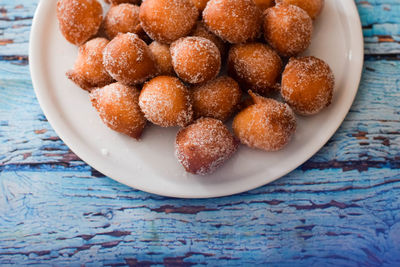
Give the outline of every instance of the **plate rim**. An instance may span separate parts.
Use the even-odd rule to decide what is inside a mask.
[[[333,136],[342,124],[354,102],[356,96],[358,92],[362,75],[364,60],[364,40],[361,21],[355,2],[348,3],[353,9],[351,12],[354,16],[351,26],[351,32],[355,32],[354,36],[355,40],[351,44],[351,50],[356,52],[351,56],[359,59],[352,68],[358,69],[357,77],[353,79],[354,86],[358,88],[352,92],[351,101],[349,105],[343,113],[337,126],[332,128],[329,134],[324,135],[324,138],[311,150],[296,164],[279,175],[263,179],[258,183],[253,183],[249,186],[245,186],[240,190],[231,190],[227,189],[224,193],[199,194],[195,195],[179,192],[175,193],[163,192],[159,190],[154,190],[138,185],[129,184],[119,177],[113,177],[107,168],[103,168],[94,162],[89,154],[84,149],[80,149],[78,145],[74,142],[69,134],[67,134],[62,123],[51,110],[55,109],[48,103],[44,99],[40,88],[46,87],[43,77],[40,77],[40,60],[35,52],[40,42],[34,37],[40,30],[40,18],[39,14],[43,11],[46,1],[40,0],[37,7],[32,21],[32,25],[30,33],[29,46],[29,68],[32,82],[36,97],[43,112],[51,126],[63,142],[83,161],[90,166],[99,171],[109,178],[132,188],[140,190],[149,193],[167,197],[196,199],[222,197],[241,193],[258,188],[281,178],[294,170],[308,160],[320,150]],[[356,41],[358,47],[353,47]]]

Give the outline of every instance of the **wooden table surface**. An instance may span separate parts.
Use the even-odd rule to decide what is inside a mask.
[[[38,0],[0,0],[0,265],[14,264],[91,265],[124,266],[147,266],[152,265],[189,266],[197,264],[250,266],[258,264],[293,266],[400,266],[400,0],[357,0],[365,37],[365,62],[363,76],[357,97],[347,117],[333,138],[313,157],[295,171],[271,184],[243,194],[222,198],[202,200],[190,200],[166,198],[134,190],[109,179],[87,165],[69,150],[52,129],[42,112],[34,93],[29,72],[28,47],[30,27]]]

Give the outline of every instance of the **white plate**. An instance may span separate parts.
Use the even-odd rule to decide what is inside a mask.
[[[39,3],[33,22],[30,41],[30,67],[33,83],[38,100],[49,122],[63,141],[83,160],[104,174],[126,185],[145,191],[166,196],[192,198],[215,197],[229,195],[249,190],[269,183],[288,173],[306,161],[325,144],[341,124],[352,104],[358,88],[363,64],[363,38],[359,16],[354,2],[347,0],[327,0],[322,14],[315,23],[313,42],[307,53],[321,58],[328,62],[333,70],[336,78],[336,86],[332,105],[316,116],[305,118],[298,117],[298,129],[291,143],[280,152],[267,153],[242,146],[234,157],[212,175],[204,177],[186,174],[174,156],[174,142],[177,128],[166,129],[153,126],[146,128],[140,143],[128,137],[117,133],[107,128],[101,121],[96,112],[91,106],[87,93],[76,86],[66,78],[65,72],[71,68],[77,55],[77,48],[66,42],[58,29],[56,17],[56,1],[43,1]]]

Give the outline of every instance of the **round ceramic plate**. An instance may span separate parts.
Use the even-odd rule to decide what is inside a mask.
[[[77,54],[77,48],[66,41],[59,31],[56,16],[56,1],[47,1],[41,0],[33,21],[30,43],[30,66],[33,83],[38,100],[49,122],[63,141],[83,160],[96,169],[109,177],[134,188],[153,193],[166,196],[190,198],[217,197],[238,193],[262,186],[279,178],[288,173],[306,161],[325,144],[341,124],[352,104],[358,88],[363,64],[363,38],[359,16],[354,2],[347,0],[327,0],[322,14],[315,22],[313,41],[306,54],[316,56],[328,62],[333,70],[336,80],[333,102],[331,106],[318,115],[310,117],[298,117],[298,128],[293,140],[282,151],[269,153],[250,149],[241,145],[235,156],[210,176],[198,176],[187,174],[177,161],[174,154],[174,144],[177,128],[162,128],[154,126],[147,127],[140,142],[111,130],[104,125],[91,105],[87,92],[83,91],[65,77],[65,73],[72,67]]]

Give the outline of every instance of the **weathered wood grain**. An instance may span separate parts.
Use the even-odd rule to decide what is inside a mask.
[[[182,259],[188,264],[206,262],[212,265],[220,265],[229,260],[229,264],[277,264],[292,265],[300,263],[305,266],[324,263],[345,266],[377,266],[383,264],[389,265],[399,262],[400,215],[400,179],[398,170],[384,169],[370,169],[362,175],[357,171],[344,172],[340,170],[321,171],[317,170],[302,171],[298,170],[268,186],[236,196],[209,200],[185,200],[164,198],[132,190],[106,178],[92,178],[90,172],[4,172],[0,174],[1,187],[5,189],[0,196],[0,222],[3,226],[0,230],[0,263],[38,263],[77,264],[81,262],[111,264],[124,263],[129,259],[151,263],[179,263]],[[342,177],[333,183],[332,177]]]
[[[214,266],[253,266],[257,264],[279,266],[400,266],[400,54],[400,0],[356,0],[364,28],[366,59],[362,82],[356,100],[342,126],[329,142],[311,159],[289,175],[267,186],[235,196],[209,200],[185,200],[166,198],[137,191],[108,179],[79,160],[57,136],[46,120],[35,98],[29,75],[27,51],[31,22],[38,0],[0,0],[0,264],[77,266],[83,263],[90,266],[106,265],[115,266],[148,266],[152,265],[185,266],[208,264]]]
[[[29,32],[34,12],[39,1],[37,0],[32,1],[28,0],[11,1],[3,0],[0,3],[0,56],[7,55],[27,55],[29,39]]]

